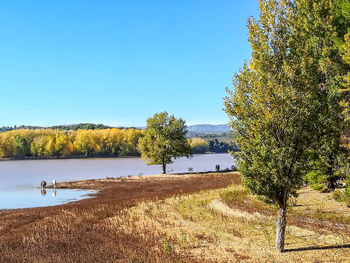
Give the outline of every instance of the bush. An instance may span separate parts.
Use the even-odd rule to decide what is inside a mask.
[[[341,190],[338,189],[334,191],[333,194],[333,198],[337,201],[339,202],[346,201],[347,198],[345,192],[344,192]]]
[[[344,192],[346,196],[350,199],[350,186],[349,186],[345,188],[345,192]]]
[[[321,172],[317,171],[311,171],[304,176],[304,180],[309,184],[321,184],[325,183],[325,177]]]
[[[341,202],[346,202],[347,206],[350,207],[350,187],[347,187],[344,191],[339,189],[335,190],[333,193],[333,197],[336,201]]]
[[[327,192],[328,190],[328,189],[325,184],[313,184],[309,186],[311,187],[311,188],[317,191],[323,192]]]
[[[326,192],[328,189],[326,185],[326,176],[324,175],[319,171],[312,171],[308,173],[307,173],[304,177],[305,182],[313,189],[322,192]]]

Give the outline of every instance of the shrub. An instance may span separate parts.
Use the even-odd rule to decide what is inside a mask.
[[[344,192],[341,190],[338,189],[334,191],[333,194],[333,198],[337,201],[339,202],[346,201],[347,198],[346,197],[345,192]]]
[[[304,180],[309,184],[320,184],[325,183],[325,176],[321,173],[318,171],[311,171],[304,176]]]
[[[346,202],[347,206],[350,207],[350,187],[347,187],[344,191],[339,189],[335,190],[333,193],[333,197],[336,201],[341,202]]]
[[[349,186],[345,188],[345,192],[344,192],[347,197],[350,198],[350,186]]]
[[[307,173],[304,177],[305,182],[313,189],[322,192],[326,192],[328,189],[326,185],[326,176],[324,175],[319,171],[312,171],[308,173]]]
[[[321,184],[323,183],[319,184],[314,184],[310,185],[311,188],[317,191],[323,192],[327,192],[328,190],[328,189],[325,184]]]

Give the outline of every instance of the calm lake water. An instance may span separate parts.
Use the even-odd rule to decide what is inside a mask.
[[[121,177],[143,175],[157,174],[161,173],[161,166],[154,165],[148,166],[144,161],[139,158],[116,158],[114,159],[73,159],[51,160],[34,160],[12,161],[0,161],[0,209],[24,208],[29,207],[56,205],[78,200],[84,197],[92,191],[65,189],[57,189],[55,193],[52,189],[48,189],[43,193],[37,188],[44,179],[49,185],[54,178],[58,182],[111,177]],[[191,159],[183,158],[176,159],[173,164],[167,165],[167,171],[171,173],[186,172],[191,168],[195,171],[211,171],[215,170],[215,165],[219,164],[221,169],[231,168],[234,163],[233,157],[228,154],[203,154],[201,155],[194,155]]]

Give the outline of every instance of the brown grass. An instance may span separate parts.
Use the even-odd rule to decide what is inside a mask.
[[[339,207],[324,195],[307,188],[302,190],[297,201],[297,206],[290,208],[289,212],[286,241],[286,253],[280,254],[274,249],[275,227],[275,208],[267,205],[244,191],[242,186],[235,184],[226,189],[205,191],[195,194],[186,194],[155,202],[143,202],[127,210],[137,223],[133,226],[139,230],[146,229],[152,229],[171,240],[172,250],[180,254],[187,254],[197,259],[202,257],[203,262],[211,261],[216,262],[350,262],[350,237],[347,232],[340,225],[346,225],[339,216],[341,213],[344,218],[348,218],[347,211]],[[341,221],[327,221],[317,217],[320,200],[327,200],[331,203],[324,203],[321,209],[333,208],[332,212],[339,211],[337,218]],[[235,199],[227,206],[219,197],[227,195],[227,192],[232,192]],[[298,221],[304,218],[306,212],[309,216],[308,221]],[[118,218],[110,218],[111,223],[115,222]],[[234,205],[238,199],[242,204]],[[328,225],[333,227],[322,228]],[[265,212],[263,208],[269,208]]]
[[[95,198],[83,200],[78,202],[59,206],[29,209],[7,210],[0,211],[0,262],[199,262],[201,257],[195,258],[186,253],[177,253],[171,246],[172,239],[151,228],[141,229],[137,227],[138,219],[127,211],[141,202],[163,200],[168,197],[189,193],[195,193],[204,189],[212,189],[225,187],[235,180],[239,180],[237,174],[209,174],[197,176],[181,176],[140,178],[136,180],[131,178],[124,180],[117,179],[91,180],[58,185],[62,187],[99,189],[100,191]],[[111,218],[117,219],[112,222]]]

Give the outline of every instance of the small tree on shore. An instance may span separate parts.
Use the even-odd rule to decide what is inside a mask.
[[[171,115],[169,116],[167,112],[162,112],[160,113],[155,113],[153,117],[147,119],[147,127],[143,137],[139,139],[138,148],[140,150],[142,159],[147,160],[149,165],[162,165],[162,170],[163,174],[166,174],[166,165],[172,163],[172,158],[184,157],[189,157],[192,155],[191,148],[186,138],[187,128],[184,120],[180,118],[178,119]]]

